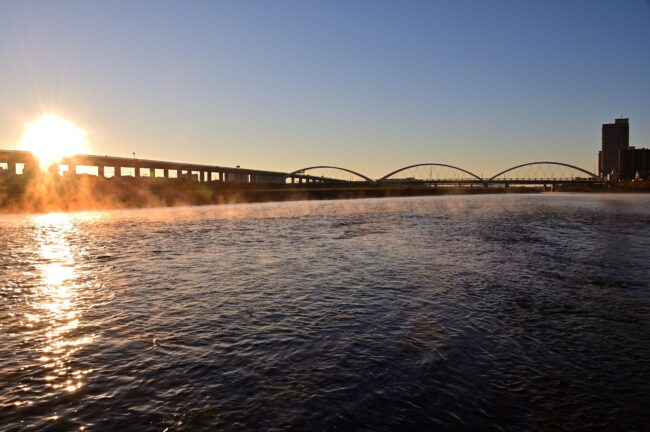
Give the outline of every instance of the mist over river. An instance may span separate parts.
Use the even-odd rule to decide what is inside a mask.
[[[650,418],[650,195],[537,194],[461,196],[272,203],[61,214],[0,216],[0,430],[254,430],[647,430]]]

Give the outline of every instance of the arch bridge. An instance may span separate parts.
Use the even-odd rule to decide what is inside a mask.
[[[484,179],[474,173],[459,167],[451,165],[439,163],[419,163],[400,168],[389,173],[377,180],[381,183],[411,183],[454,184],[461,183],[463,184],[484,183]],[[413,173],[410,176],[404,173]]]
[[[480,184],[487,186],[492,184],[517,185],[550,185],[564,183],[593,183],[601,180],[596,174],[577,166],[561,162],[549,161],[536,161],[513,166],[494,175],[482,177],[472,172],[457,166],[439,163],[423,163],[406,166],[393,171],[378,179],[377,183],[383,183],[447,185],[469,185]],[[410,175],[406,173],[414,173],[415,175]]]
[[[306,167],[292,172],[285,175],[285,178],[289,179],[291,183],[322,183],[326,182],[331,183],[336,183],[353,182],[356,180],[347,179],[343,179],[327,176],[321,176],[306,174],[306,171],[331,170],[356,177],[359,181],[371,183],[375,183],[375,180],[360,173],[347,168],[325,165]]]
[[[492,183],[526,184],[555,183],[586,183],[601,180],[597,175],[589,171],[574,165],[560,162],[546,161],[539,161],[526,163],[514,166],[498,173],[486,180],[487,182]]]
[[[600,177],[593,173],[575,165],[553,161],[536,161],[513,166],[490,176],[482,176],[458,166],[433,162],[413,164],[394,170],[375,180],[361,173],[345,168],[325,165],[308,167],[286,174],[286,178],[299,183],[327,183],[362,182],[387,185],[392,184],[411,185],[416,184],[439,185],[482,185],[486,186],[499,184],[510,185],[549,185],[565,183],[591,183],[601,181]],[[307,171],[314,171],[323,169],[339,171],[345,174],[354,176],[356,180],[336,178],[337,177],[311,175]]]

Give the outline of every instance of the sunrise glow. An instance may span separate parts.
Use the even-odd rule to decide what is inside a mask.
[[[39,160],[39,164],[42,169],[46,169],[54,163],[61,161],[65,157],[84,152],[87,146],[87,136],[85,131],[74,123],[56,115],[52,114],[47,114],[26,125],[21,141],[21,145],[23,149],[32,152]]]

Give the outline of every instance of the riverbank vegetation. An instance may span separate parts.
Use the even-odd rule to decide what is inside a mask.
[[[60,176],[40,173],[30,173],[25,175],[0,178],[0,212],[37,212],[93,210],[191,205],[226,204],[274,201],[401,197],[450,194],[523,193],[540,192],[542,188],[518,187],[503,188],[476,186],[456,186],[434,187],[423,185],[375,185],[366,183],[308,184],[272,184],[266,185],[212,182],[202,183],[189,179],[140,178],[126,177],[101,178],[91,175]]]
[[[556,189],[557,191],[566,192],[581,192],[604,193],[650,193],[650,180],[637,180],[635,181],[621,181],[604,183],[590,184],[571,184],[559,185]]]

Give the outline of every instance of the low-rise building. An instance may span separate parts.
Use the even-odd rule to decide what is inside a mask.
[[[650,180],[650,149],[641,148],[640,150],[633,147],[628,148],[620,151],[620,178],[624,180],[633,180],[635,179]]]

